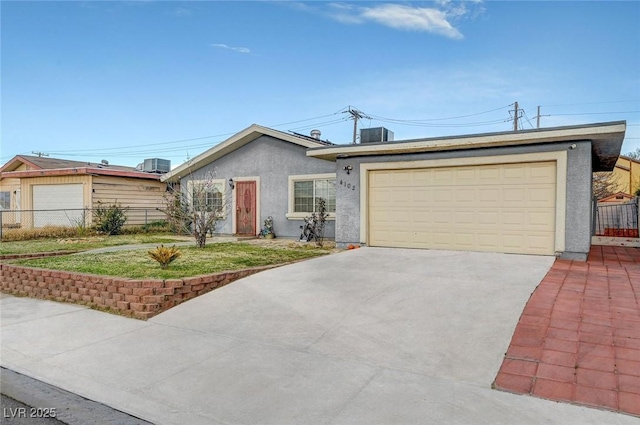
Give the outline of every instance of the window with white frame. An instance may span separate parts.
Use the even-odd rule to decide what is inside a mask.
[[[321,198],[325,200],[326,209],[330,217],[335,213],[336,207],[336,197],[335,174],[321,174],[317,175],[311,175],[289,176],[289,212],[286,217],[293,218],[303,218],[318,210],[318,200]]]
[[[221,179],[216,179],[214,180],[196,180],[189,181],[188,188],[189,192],[188,194],[189,202],[195,211],[215,212],[224,217],[224,200],[225,180]]]

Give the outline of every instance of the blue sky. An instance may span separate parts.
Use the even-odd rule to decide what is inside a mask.
[[[640,2],[465,1],[358,2],[286,1],[229,2],[1,1],[2,34],[1,163],[16,155],[40,151],[55,157],[92,161],[109,160],[112,164],[135,165],[150,157],[170,158],[174,167],[253,123],[308,134],[313,127],[322,130],[322,138],[337,143],[351,143],[353,125],[345,111],[350,105],[372,118],[359,121],[362,128],[384,126],[395,132],[395,140],[511,130],[514,101],[525,111],[520,128],[535,128],[537,106],[541,106],[541,127],[627,120],[628,128],[622,153],[640,148]]]

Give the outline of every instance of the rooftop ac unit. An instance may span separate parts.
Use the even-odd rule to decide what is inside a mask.
[[[171,162],[170,160],[155,158],[150,159],[145,159],[143,166],[143,171],[153,173],[168,173],[171,169]]]
[[[376,128],[360,129],[360,143],[364,143],[385,142],[394,140],[394,133],[391,131],[383,127],[374,127]]]

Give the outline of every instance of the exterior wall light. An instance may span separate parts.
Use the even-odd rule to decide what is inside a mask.
[[[346,172],[348,176],[349,175],[351,170],[354,168],[350,165],[348,165],[343,168]]]
[[[233,190],[235,187],[234,182],[232,178],[231,178],[228,180],[230,188]]]

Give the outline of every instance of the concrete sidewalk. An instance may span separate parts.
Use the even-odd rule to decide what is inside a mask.
[[[6,296],[1,299],[1,365],[157,424],[406,424],[429,423],[466,424],[638,424],[635,417],[497,391],[490,389],[526,300],[551,266],[554,258],[500,254],[372,248],[363,248],[261,272],[183,304],[146,322],[101,313],[80,306]]]

